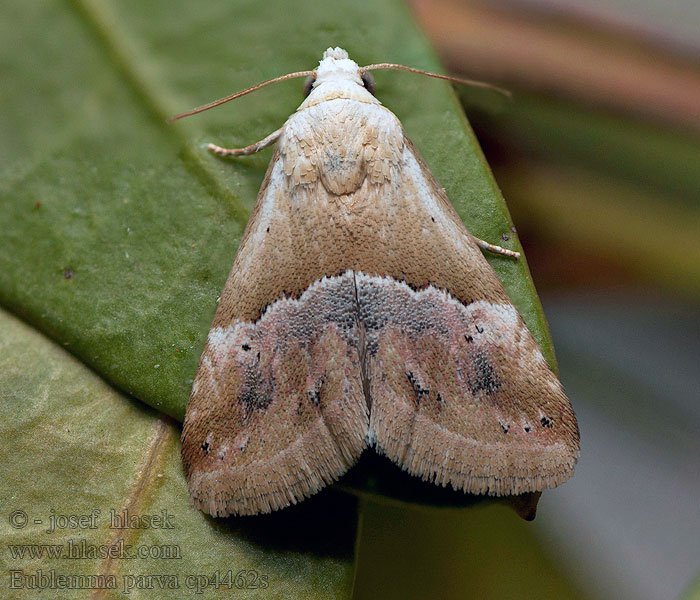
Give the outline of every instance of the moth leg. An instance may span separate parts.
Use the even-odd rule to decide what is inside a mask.
[[[520,256],[519,252],[506,249],[497,245],[491,244],[474,236],[473,238],[476,243],[482,250],[486,250],[494,253],[503,255],[517,260]]]
[[[219,156],[234,156],[254,154],[276,142],[280,135],[282,130],[282,127],[267,136],[263,139],[255,143],[243,148],[231,149],[221,147],[211,143],[206,146],[208,150]]]

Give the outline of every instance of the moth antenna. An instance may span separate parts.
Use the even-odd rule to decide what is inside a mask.
[[[255,91],[267,85],[288,79],[312,75],[315,75],[315,70],[303,71],[291,73],[273,78],[241,91],[232,94],[188,111],[169,118],[167,122],[171,123],[183,118],[205,111],[223,104]]]
[[[415,68],[399,64],[389,63],[376,63],[361,68],[362,73],[369,70],[390,69],[403,70],[465,85],[487,89],[491,90],[510,98],[512,94],[510,91],[487,82],[469,79],[460,78],[438,74]]]

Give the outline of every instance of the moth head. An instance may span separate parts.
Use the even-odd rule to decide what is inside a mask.
[[[349,58],[348,54],[344,49],[337,48],[329,48],[324,52],[323,57],[315,71],[314,81],[312,84],[312,90],[324,84],[337,85],[343,85],[349,83],[353,83],[361,87],[365,87],[362,77],[362,72],[359,66],[354,61]]]
[[[360,77],[363,87],[373,95],[375,95],[376,83],[373,76],[368,72],[363,72],[360,68]],[[315,85],[317,80],[317,75],[314,73],[306,77],[303,88],[303,94],[305,98],[308,97]]]
[[[346,51],[337,47],[327,49],[312,76],[307,79],[304,90],[307,96],[316,89],[323,89],[322,93],[315,95],[319,98],[326,96],[352,98],[364,101],[368,100],[366,92],[374,95],[375,87],[374,80],[371,75],[365,72],[364,68],[359,67],[357,63],[350,59]]]

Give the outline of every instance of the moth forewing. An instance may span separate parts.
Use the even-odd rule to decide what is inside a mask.
[[[408,472],[434,483],[477,494],[508,495],[537,492],[565,481],[571,474],[579,452],[577,421],[561,386],[495,274],[394,115],[365,88],[367,77],[342,49],[326,50],[307,98],[279,131],[239,152],[213,147],[216,153],[243,155],[278,140],[276,149],[222,296],[192,388],[182,435],[183,460],[193,503],[211,515],[254,514],[272,511],[308,497],[347,471],[367,446],[374,446]]]

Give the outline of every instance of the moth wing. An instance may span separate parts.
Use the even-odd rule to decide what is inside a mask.
[[[197,507],[215,516],[269,512],[307,498],[348,470],[366,446],[369,415],[362,384],[355,288],[352,273],[313,282],[313,255],[299,251],[299,239],[306,239],[304,227],[312,227],[305,216],[298,214],[278,152],[274,155],[229,276],[194,381],[182,432],[182,457],[192,500]],[[282,289],[282,283],[296,285],[295,290]]]
[[[400,206],[405,232],[391,237],[393,245],[379,249],[388,256],[380,260],[390,264],[395,256],[412,256],[411,273],[359,274],[356,278],[361,322],[366,324],[366,366],[371,403],[370,436],[378,450],[412,474],[441,485],[476,494],[512,495],[552,488],[570,477],[579,452],[579,434],[575,416],[561,385],[497,278],[408,137],[399,180],[395,183],[392,202]]]

